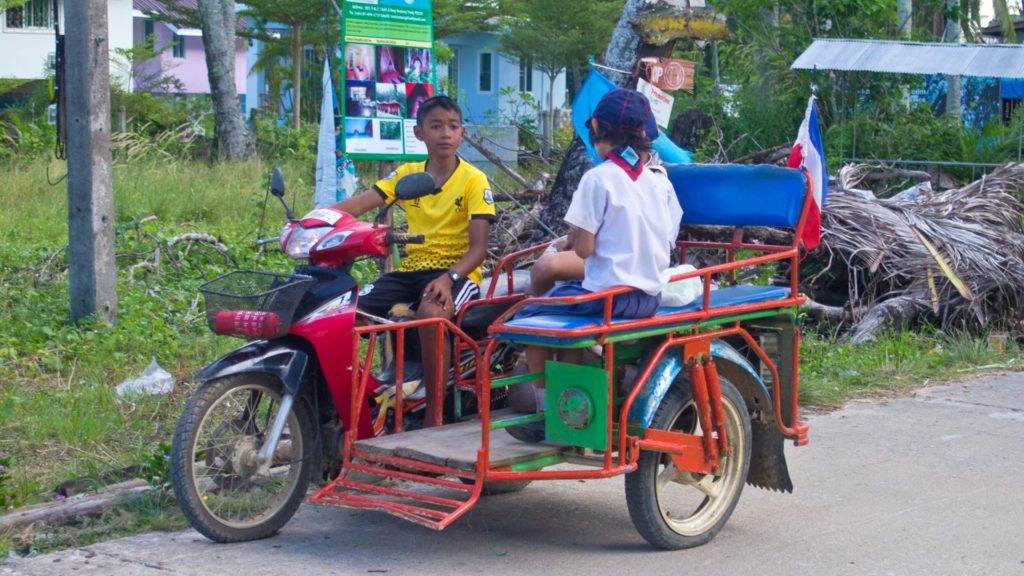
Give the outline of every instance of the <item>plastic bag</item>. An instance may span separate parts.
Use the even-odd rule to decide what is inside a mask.
[[[355,195],[358,184],[358,178],[356,174],[355,164],[351,160],[345,159],[337,167],[337,201],[345,200]]]
[[[116,387],[116,392],[121,398],[145,395],[162,395],[170,393],[173,389],[175,384],[173,376],[157,364],[155,357],[137,378],[127,379]]]
[[[663,286],[661,298],[661,307],[676,307],[683,306],[695,300],[703,294],[703,284],[700,277],[694,277],[674,282],[671,282]],[[694,266],[687,264],[683,264],[667,270],[667,277],[670,278],[677,275],[697,270]]]
[[[889,200],[897,202],[902,201],[914,201],[931,194],[933,191],[930,180],[914,185],[890,197]]]

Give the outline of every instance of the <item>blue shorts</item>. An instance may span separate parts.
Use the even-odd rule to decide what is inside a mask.
[[[619,318],[642,318],[654,315],[660,304],[661,294],[652,296],[641,290],[635,289],[629,292],[617,295],[613,298],[612,317]],[[603,316],[605,304],[604,298],[568,305],[542,304],[526,305],[515,314],[515,319],[544,315]],[[582,281],[573,280],[559,283],[542,296],[547,297],[564,297],[591,294],[592,292],[582,287]]]

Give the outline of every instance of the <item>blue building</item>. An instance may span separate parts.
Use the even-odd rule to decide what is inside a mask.
[[[523,62],[501,55],[498,34],[489,32],[455,34],[439,40],[452,49],[454,57],[447,67],[439,65],[438,78],[449,80],[450,94],[458,100],[462,108],[466,121],[471,124],[488,124],[488,114],[500,111],[509,112],[511,97],[502,95],[502,90],[510,87],[517,93],[530,93],[546,111],[548,95],[552,88],[547,75],[531,66],[529,62]],[[554,81],[554,106],[557,110],[566,106],[566,77],[564,71]]]

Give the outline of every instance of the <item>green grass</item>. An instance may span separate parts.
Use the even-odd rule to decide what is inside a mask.
[[[214,336],[207,328],[197,288],[200,283],[232,269],[290,270],[294,263],[274,252],[259,256],[252,247],[256,237],[276,234],[282,221],[282,209],[272,197],[267,206],[263,228],[258,230],[271,165],[255,161],[229,166],[210,166],[198,163],[156,163],[143,161],[114,167],[118,265],[118,322],[114,327],[92,321],[76,327],[68,321],[66,181],[51,187],[46,180],[45,163],[0,165],[5,209],[0,212],[0,451],[11,452],[11,469],[0,494],[9,488],[19,506],[49,500],[58,483],[79,478],[98,485],[123,479],[125,468],[152,464],[171,435],[176,418],[194,387],[188,377],[220,354],[239,344],[239,340]],[[931,379],[956,377],[984,365],[1009,365],[1020,353],[997,355],[981,340],[928,332],[891,334],[868,346],[853,348],[808,335],[802,351],[801,399],[810,405],[835,406],[848,398],[895,390]],[[151,529],[184,527],[182,518],[165,494],[155,493],[135,503],[42,535],[0,535],[0,561],[7,557],[5,551],[45,550]],[[174,374],[179,385],[172,394],[161,398],[118,399],[113,389],[118,383],[141,372],[152,359]],[[300,215],[312,205],[311,171],[287,166],[288,199]],[[198,231],[212,233],[229,248],[229,258],[201,245],[169,244],[176,235]],[[160,248],[160,268],[148,271],[135,265],[151,257]],[[63,173],[63,163],[51,163],[51,178]]]
[[[94,321],[78,327],[69,323],[66,259],[67,230],[66,183],[48,186],[44,164],[12,165],[0,169],[5,185],[5,210],[0,212],[0,375],[0,450],[10,451],[17,458],[11,476],[24,504],[43,499],[56,484],[70,477],[95,476],[135,464],[169,436],[175,415],[190,392],[187,384],[168,397],[119,401],[113,390],[117,383],[138,373],[154,358],[182,382],[188,375],[240,341],[216,337],[208,331],[196,289],[201,282],[233,268],[254,268],[287,271],[293,264],[277,253],[258,258],[251,245],[257,236],[275,234],[282,220],[280,206],[271,198],[262,233],[257,233],[270,165],[254,162],[228,166],[141,163],[115,166],[114,177],[119,277],[117,286],[119,322],[113,328]],[[212,233],[230,248],[230,259],[201,245],[169,244],[170,239],[180,234],[199,231]],[[290,197],[299,213],[311,207],[309,185],[295,169],[287,171]],[[152,271],[131,267],[151,257],[160,248],[160,269]],[[50,172],[58,175],[64,167],[54,162]],[[151,215],[157,220],[139,223]]]
[[[957,333],[944,333],[928,329],[916,332],[902,332],[885,334],[869,345],[855,346],[812,335],[805,336],[801,351],[800,396],[801,403],[823,407],[836,407],[848,399],[895,392],[928,381],[939,381],[955,379],[983,369],[1021,369],[1024,364],[1020,350],[1012,344],[1003,354],[989,347],[987,338]]]

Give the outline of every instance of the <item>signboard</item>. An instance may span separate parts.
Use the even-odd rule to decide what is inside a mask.
[[[434,95],[433,29],[431,0],[343,0],[341,76],[343,80],[343,104],[341,130],[346,155],[352,159],[416,160],[426,158],[426,147],[414,136],[415,117],[420,103]]]
[[[692,93],[694,89],[694,77],[695,63],[691,61],[676,59],[644,58],[641,61],[649,81],[657,87],[667,91],[685,90]]]
[[[674,101],[673,97],[662,90],[641,78],[638,81],[637,90],[646,96],[649,102],[657,124],[663,128],[667,128],[670,121],[671,113]]]

